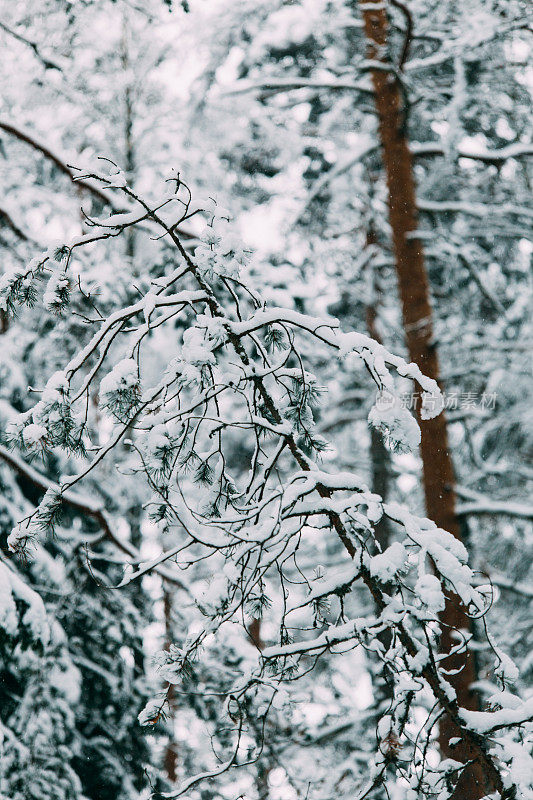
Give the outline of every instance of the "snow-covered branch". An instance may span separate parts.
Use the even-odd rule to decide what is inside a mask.
[[[74,183],[97,199],[101,203],[107,206],[110,206],[117,211],[125,209],[122,206],[116,205],[112,197],[93,181],[89,180],[78,179],[75,172],[68,164],[68,159],[53,150],[49,145],[42,142],[31,132],[20,126],[8,119],[4,118],[0,118],[0,129],[28,145],[53,163],[57,169],[69,178]]]
[[[165,654],[161,673],[173,686],[228,624],[259,613],[268,601],[265,585],[275,581],[282,596],[286,595],[286,562],[295,558],[304,539],[323,529],[341,541],[349,568],[341,575],[312,585],[284,607],[279,618],[279,640],[261,651],[255,665],[225,686],[224,695],[231,706],[246,698],[251,688],[274,674],[277,682],[290,680],[308,662],[340,646],[368,648],[390,671],[398,685],[391,714],[397,718],[397,735],[403,737],[406,692],[430,691],[440,710],[452,720],[495,786],[504,787],[500,767],[474,727],[466,721],[436,649],[436,631],[447,593],[454,592],[470,615],[484,615],[488,602],[476,585],[465,547],[449,532],[393,503],[383,503],[356,474],[323,467],[317,462],[328,444],[317,434],[313,410],[320,401],[321,389],[307,365],[310,343],[324,361],[338,358],[362,365],[379,390],[368,421],[382,432],[391,449],[416,450],[421,437],[418,423],[397,398],[396,380],[409,377],[422,391],[421,421],[438,416],[444,404],[436,382],[365,334],[341,331],[338,321],[266,304],[248,285],[249,254],[233,234],[226,214],[219,217],[213,207],[193,258],[186,251],[174,224],[162,215],[167,203],[149,204],[125,185],[118,188],[145,211],[138,218],[92,220],[95,237],[119,233],[142,219],[157,225],[175,248],[180,265],[167,276],[154,280],[138,301],[113,311],[67,364],[49,380],[38,403],[11,425],[11,434],[23,451],[62,449],[77,453],[88,435],[80,413],[97,378],[100,408],[112,424],[108,439],[93,449],[90,463],[61,487],[49,486],[33,474],[33,481],[47,491],[39,507],[8,539],[12,549],[35,532],[54,528],[54,497],[91,516],[116,543],[103,508],[84,499],[71,490],[110,457],[127,433],[137,458],[135,467],[153,494],[148,507],[162,534],[174,537],[174,544],[160,555],[142,564],[135,553],[134,568],[123,585],[153,570],[161,572],[163,562],[177,556],[182,570],[200,562],[213,570],[209,585],[196,598],[205,622],[176,649]],[[376,612],[362,619],[340,620],[313,637],[289,638],[290,619],[304,612],[322,627],[324,603],[338,597],[340,604],[356,585],[365,591]],[[151,332],[167,325],[172,351],[165,369],[154,377],[144,367],[144,352]],[[383,515],[398,525],[401,537],[382,552],[373,530]],[[247,468],[235,474],[228,456],[229,443],[237,438],[248,443]],[[217,770],[192,778],[170,796],[177,796]],[[82,237],[65,248],[71,254],[95,240]],[[32,476],[20,461],[0,450],[5,461]],[[8,280],[2,291],[15,303],[18,294]],[[453,652],[463,651],[469,644],[460,634]],[[151,705],[140,717],[151,723],[156,716]],[[239,732],[243,714],[231,711]],[[222,772],[234,765],[236,757],[223,765]],[[436,574],[427,572],[429,559]],[[188,199],[183,214],[191,214]]]
[[[465,502],[459,503],[455,512],[460,515],[485,515],[500,514],[513,517],[519,517],[527,519],[533,519],[533,506],[526,504],[509,501],[492,499],[464,487],[456,486],[455,489],[457,495],[462,498]]]
[[[143,562],[139,552],[134,547],[115,532],[113,522],[105,510],[104,504],[94,500],[90,497],[67,490],[63,490],[61,486],[51,481],[13,452],[0,444],[0,459],[10,466],[17,474],[27,480],[44,493],[48,492],[60,497],[61,501],[80,514],[90,517],[100,526],[102,538],[107,539],[130,559],[128,563],[139,564]],[[151,569],[160,574],[164,579],[177,586],[183,588],[183,582],[170,570],[159,567],[159,564],[171,556],[158,559],[157,564],[153,564]],[[96,544],[97,538],[92,535],[89,537],[92,545]]]
[[[533,219],[533,208],[526,206],[509,203],[503,203],[499,205],[494,205],[475,202],[446,200],[447,201],[435,201],[422,198],[419,198],[417,202],[418,210],[433,213],[462,213],[467,215],[481,218],[485,218],[489,216],[511,215]]]
[[[293,78],[276,78],[253,81],[240,81],[233,87],[225,90],[224,94],[231,96],[258,91],[281,92],[302,89],[325,89],[333,91],[356,91],[365,94],[372,94],[371,84],[366,80],[356,81],[345,79],[320,79],[295,77]]]
[[[43,66],[47,69],[54,69],[61,72],[63,68],[61,64],[56,58],[52,58],[43,54],[41,45],[18,32],[1,20],[0,21],[0,28],[6,33],[31,49]]]

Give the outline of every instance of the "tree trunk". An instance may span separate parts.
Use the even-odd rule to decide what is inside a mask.
[[[382,436],[374,427],[370,425],[370,454],[372,481],[372,490],[385,500],[388,499],[390,476],[390,455],[384,444]],[[371,285],[371,299],[366,308],[366,322],[368,334],[375,340],[382,343],[376,324],[378,311],[378,298],[379,294],[376,279],[374,266],[371,260],[368,268],[372,270]],[[384,515],[375,526],[376,539],[382,550],[386,549],[390,542],[390,526],[389,521]],[[367,247],[374,247],[377,243],[377,237],[373,225],[369,223],[366,238]]]
[[[382,62],[384,68],[371,69],[383,163],[387,178],[389,214],[405,336],[410,359],[429,377],[439,381],[439,367],[436,348],[433,342],[432,315],[427,274],[422,244],[415,234],[418,223],[416,192],[411,153],[408,146],[401,86],[394,74],[387,54],[388,36],[388,20],[384,0],[360,0],[369,60]],[[421,453],[426,511],[428,516],[459,539],[462,538],[459,522],[455,514],[454,473],[448,443],[446,419],[443,412],[438,417],[421,423]],[[478,708],[478,697],[469,689],[476,677],[473,656],[462,653],[445,659],[442,666],[461,672],[450,676],[460,706],[474,710]],[[440,618],[442,625],[441,650],[447,653],[452,645],[453,629],[471,629],[471,622],[464,612],[457,596],[451,595]],[[476,800],[485,794],[485,780],[480,767],[476,762],[465,769],[456,788],[455,796],[464,800]],[[442,756],[465,762],[472,756],[464,745],[450,748],[448,739],[460,735],[457,729],[447,717],[440,725],[439,740]],[[420,422],[419,401],[415,411]]]
[[[248,633],[254,645],[261,651],[264,649],[265,645],[262,639],[261,634],[261,620],[258,618],[254,618],[250,624],[248,628]]]
[[[177,747],[173,737],[176,712],[176,702],[175,689],[173,684],[169,684],[167,692],[168,710],[167,723],[169,731],[169,740],[164,752],[163,764],[166,775],[169,781],[174,784],[177,778]],[[163,597],[164,611],[165,633],[165,649],[168,650],[173,639],[172,630],[172,600],[171,589],[163,581]]]
[[[136,168],[133,135],[134,111],[130,71],[130,55],[129,51],[130,33],[127,10],[125,10],[122,17],[121,58],[121,64],[125,78],[124,101],[124,116],[123,120],[124,130],[124,156],[125,162],[123,166],[128,184],[133,186]],[[135,251],[135,229],[133,225],[126,230],[126,255],[133,266]]]
[[[390,455],[384,443],[381,433],[370,425],[370,447],[371,489],[385,501],[388,500],[390,480]],[[374,667],[377,667],[373,680],[374,687],[374,707],[378,718],[382,715],[383,709],[389,707],[393,696],[393,682],[389,669],[377,658]],[[371,276],[370,299],[366,307],[366,324],[368,334],[375,340],[382,343],[377,326],[379,295],[373,261],[372,258],[367,268],[372,271]],[[378,544],[383,552],[390,545],[391,531],[390,521],[383,515],[374,527],[374,533]],[[377,243],[377,237],[373,224],[369,221],[367,230],[366,241],[367,247],[374,247]],[[392,639],[390,631],[386,630],[377,636],[385,649],[389,649]]]
[[[256,781],[257,797],[258,800],[269,800],[269,780],[270,768],[268,764],[268,760],[264,753],[258,760],[257,765]],[[261,619],[255,617],[248,627],[248,634],[253,644],[261,651],[265,648],[265,643],[262,638],[261,627]],[[266,749],[266,741],[263,748]]]

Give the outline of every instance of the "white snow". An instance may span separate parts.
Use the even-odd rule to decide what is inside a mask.
[[[22,429],[22,433],[23,439],[26,445],[31,446],[40,443],[47,436],[47,429],[42,425],[34,423],[30,423]]]
[[[112,394],[118,391],[131,388],[138,384],[138,369],[136,361],[132,359],[123,359],[117,363],[110,373],[103,378],[100,385],[100,392],[102,396]]]
[[[147,702],[145,706],[138,716],[139,725],[145,726],[154,724],[160,717],[162,707],[164,704],[164,699],[159,697],[151,699]]]
[[[69,288],[70,284],[69,278],[63,270],[57,270],[50,278],[43,296],[43,301],[45,308],[53,311],[58,301],[58,296],[61,291]]]
[[[184,361],[194,366],[213,365],[216,363],[214,354],[211,351],[212,343],[207,339],[205,331],[197,327],[193,327],[186,330],[183,335],[182,356]]]
[[[22,618],[22,624],[29,628],[34,638],[39,640],[46,645],[50,638],[50,629],[44,605],[40,596],[34,591],[13,571],[0,561],[0,622],[9,634],[14,634],[18,626],[17,611],[15,603],[15,597],[27,606]]]
[[[437,577],[428,573],[419,577],[415,586],[415,591],[422,602],[428,609],[432,613],[437,614],[445,608],[445,599],[442,591],[440,582]]]
[[[386,405],[383,401],[375,404],[370,411],[368,417],[369,423],[382,433],[389,448],[394,451],[401,453],[416,451],[420,443],[421,437],[420,429],[416,421],[406,408],[401,407],[395,400]]]
[[[404,570],[407,559],[407,552],[404,546],[398,542],[394,542],[382,553],[375,556],[370,559],[370,571],[373,577],[377,578],[382,582],[386,583],[394,578],[396,574]]]
[[[11,587],[10,576],[10,570],[0,562],[0,626],[7,634],[12,636],[16,633],[18,625],[18,618],[17,611]]]
[[[502,727],[509,727],[529,721],[533,718],[533,695],[515,708],[504,708],[494,711],[469,711],[461,708],[461,716],[470,728],[481,734],[485,734],[495,729]]]

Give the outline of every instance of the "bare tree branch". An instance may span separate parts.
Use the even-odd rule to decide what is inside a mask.
[[[116,213],[123,213],[131,211],[131,207],[124,205],[117,204],[109,194],[101,189],[92,179],[78,177],[71,167],[67,164],[67,159],[55,152],[47,145],[41,142],[30,132],[4,118],[0,118],[0,129],[27,144],[53,163],[73,183],[89,193],[100,202],[110,207]],[[179,233],[185,240],[192,240],[196,237],[192,232],[180,228]]]
[[[408,57],[411,43],[413,36],[413,18],[407,6],[399,0],[391,0],[391,4],[400,10],[404,16],[406,24],[405,37],[400,58],[398,65],[398,69],[402,71]]]

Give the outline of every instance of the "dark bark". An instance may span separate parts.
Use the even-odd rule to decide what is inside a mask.
[[[372,491],[379,495],[384,501],[388,500],[390,479],[390,455],[384,444],[382,436],[374,427],[370,425],[370,449],[371,485]],[[388,707],[393,696],[393,682],[389,671],[378,659],[374,666],[376,673],[373,680],[375,686],[374,693],[374,704],[376,713],[379,718],[383,712],[383,708]],[[367,331],[372,338],[381,343],[381,339],[376,324],[378,312],[378,293],[374,273],[372,279],[371,300],[366,309],[366,319]],[[391,532],[390,520],[383,515],[374,527],[375,538],[383,552],[390,544]],[[391,633],[387,630],[379,635],[379,640],[387,650],[391,643]],[[377,242],[376,233],[370,224],[367,234],[367,246],[374,246]],[[372,262],[368,268],[373,269]]]
[[[269,790],[269,780],[270,768],[267,759],[263,756],[257,761],[256,785],[258,800],[268,800],[270,795]],[[248,627],[248,634],[254,645],[261,651],[265,648],[265,643],[262,638],[261,631],[261,620],[258,618],[254,618]],[[264,749],[267,749],[265,745]]]
[[[171,783],[175,783],[177,778],[177,748],[176,743],[173,739],[173,731],[176,712],[176,702],[175,687],[170,683],[166,695],[168,708],[167,715],[167,723],[169,730],[169,741],[165,749],[163,760],[163,764],[166,776]],[[169,588],[164,581],[163,586],[164,620],[165,626],[165,649],[168,650],[173,639],[172,630],[172,597]]]
[[[255,617],[250,624],[248,628],[248,633],[253,643],[259,650],[263,650],[265,646],[261,636],[261,620]]]
[[[374,427],[370,425],[370,453],[372,480],[372,490],[385,500],[388,499],[390,478],[390,458],[389,453],[384,444],[382,436]],[[375,340],[382,343],[376,324],[378,312],[378,298],[379,294],[374,274],[372,280],[372,300],[366,307],[366,322],[368,334]],[[384,515],[375,527],[376,538],[382,550],[386,549],[390,542],[390,522]],[[368,247],[374,246],[377,242],[377,236],[373,228],[370,224],[366,238]],[[370,264],[370,270],[374,265]]]
[[[129,39],[130,33],[127,15],[125,12],[122,19],[121,62],[126,80],[124,95],[124,154],[125,162],[124,166],[128,183],[133,187],[136,168],[133,135],[134,109],[132,89],[129,76],[130,65],[129,50]],[[135,227],[130,227],[126,233],[126,255],[133,266],[135,250]]]

